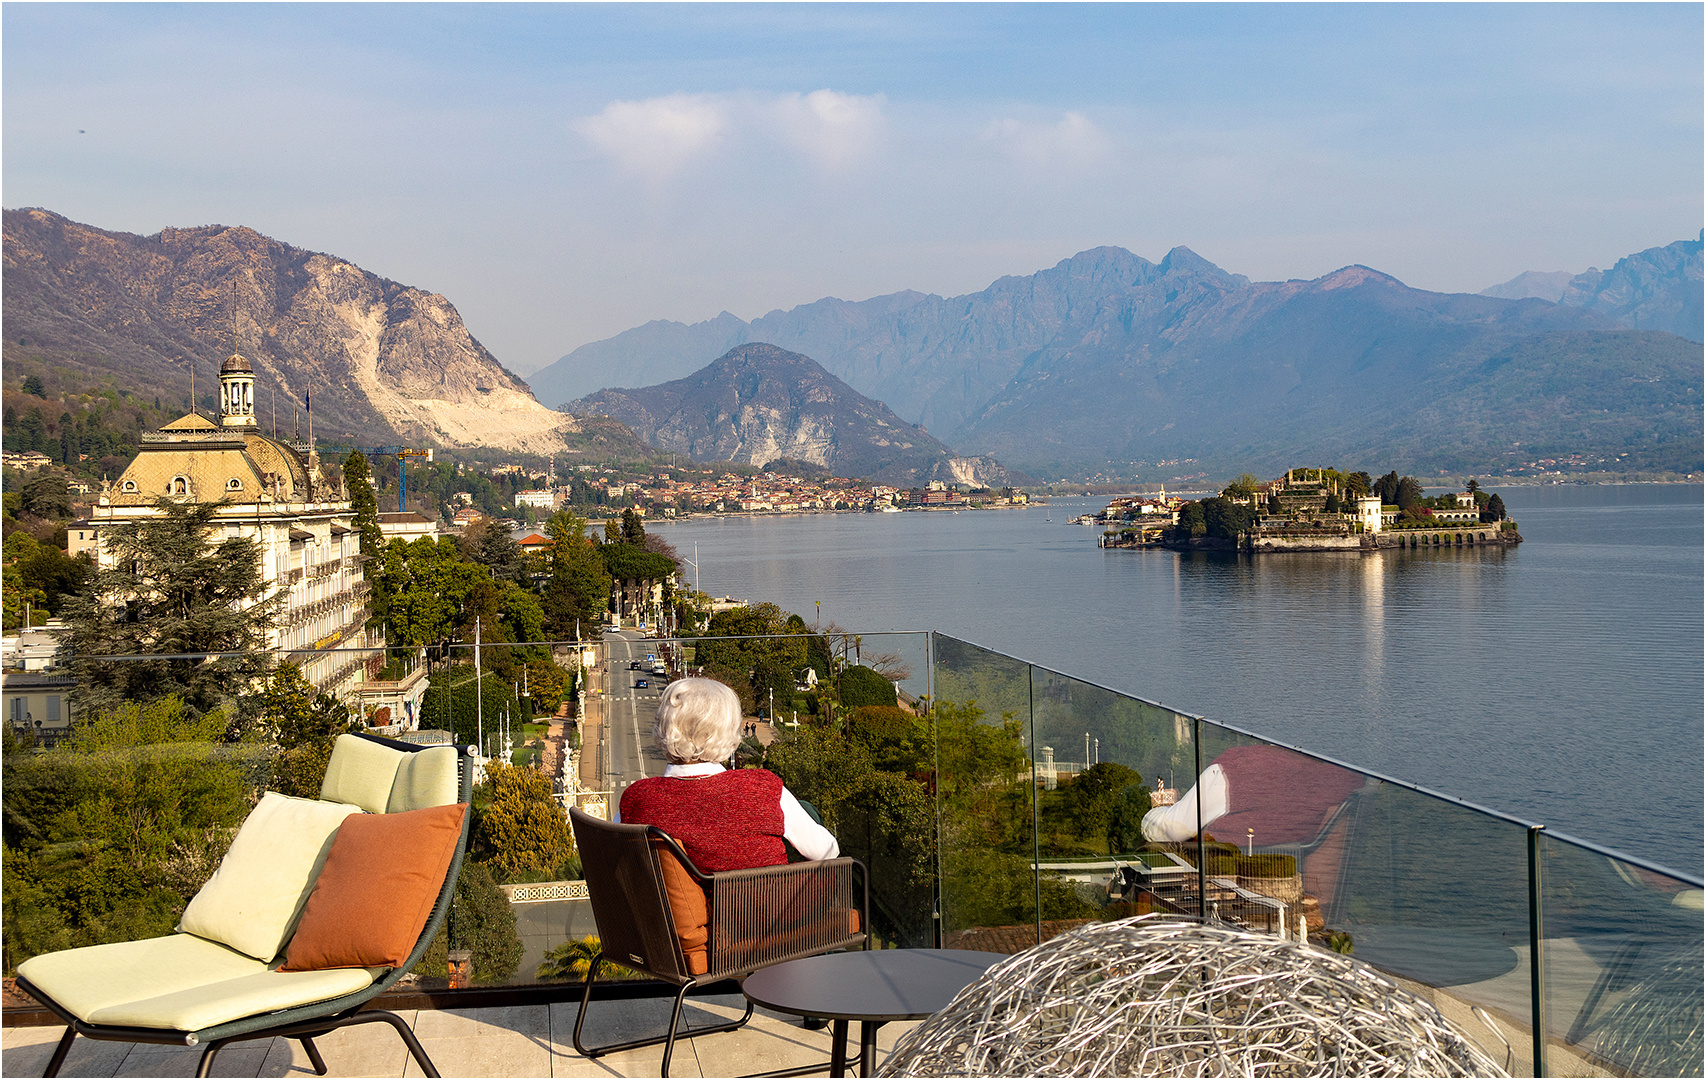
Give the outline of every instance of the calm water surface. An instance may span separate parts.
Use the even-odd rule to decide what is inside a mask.
[[[685,558],[697,557],[705,591],[773,602],[812,621],[820,600],[823,618],[857,631],[935,629],[1088,680],[1312,750],[1698,874],[1702,866],[1703,685],[1702,488],[1695,486],[1499,488],[1526,541],[1519,548],[1244,557],[1097,549],[1097,530],[1065,523],[1104,500],[1056,499],[1051,506],[1008,511],[699,519],[660,527]]]

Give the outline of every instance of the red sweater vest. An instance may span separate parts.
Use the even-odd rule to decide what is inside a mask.
[[[626,789],[619,804],[622,823],[655,825],[677,840],[700,870],[710,872],[785,864],[789,860],[783,838],[784,823],[780,803],[783,782],[776,774],[760,769],[737,769],[702,777],[655,777],[638,780]]]

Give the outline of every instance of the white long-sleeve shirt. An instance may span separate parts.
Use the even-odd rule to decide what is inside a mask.
[[[780,795],[780,805],[783,816],[784,839],[807,860],[820,860],[834,858],[839,855],[839,845],[834,835],[812,818],[791,792],[784,785]],[[667,778],[696,778],[716,775],[725,771],[725,767],[718,763],[668,764],[663,775]],[[619,809],[614,820],[620,821]]]

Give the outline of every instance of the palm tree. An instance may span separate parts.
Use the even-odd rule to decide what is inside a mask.
[[[577,939],[569,939],[549,952],[536,969],[535,978],[542,980],[583,980],[591,964],[601,951],[601,940],[597,935],[592,935]],[[599,978],[604,979],[640,979],[646,977],[622,965],[606,962],[600,969]]]

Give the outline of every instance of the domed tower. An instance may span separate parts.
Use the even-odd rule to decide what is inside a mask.
[[[220,372],[221,392],[221,425],[228,428],[245,428],[254,429],[257,425],[254,400],[254,372],[249,362],[240,355],[233,354],[222,364]]]

